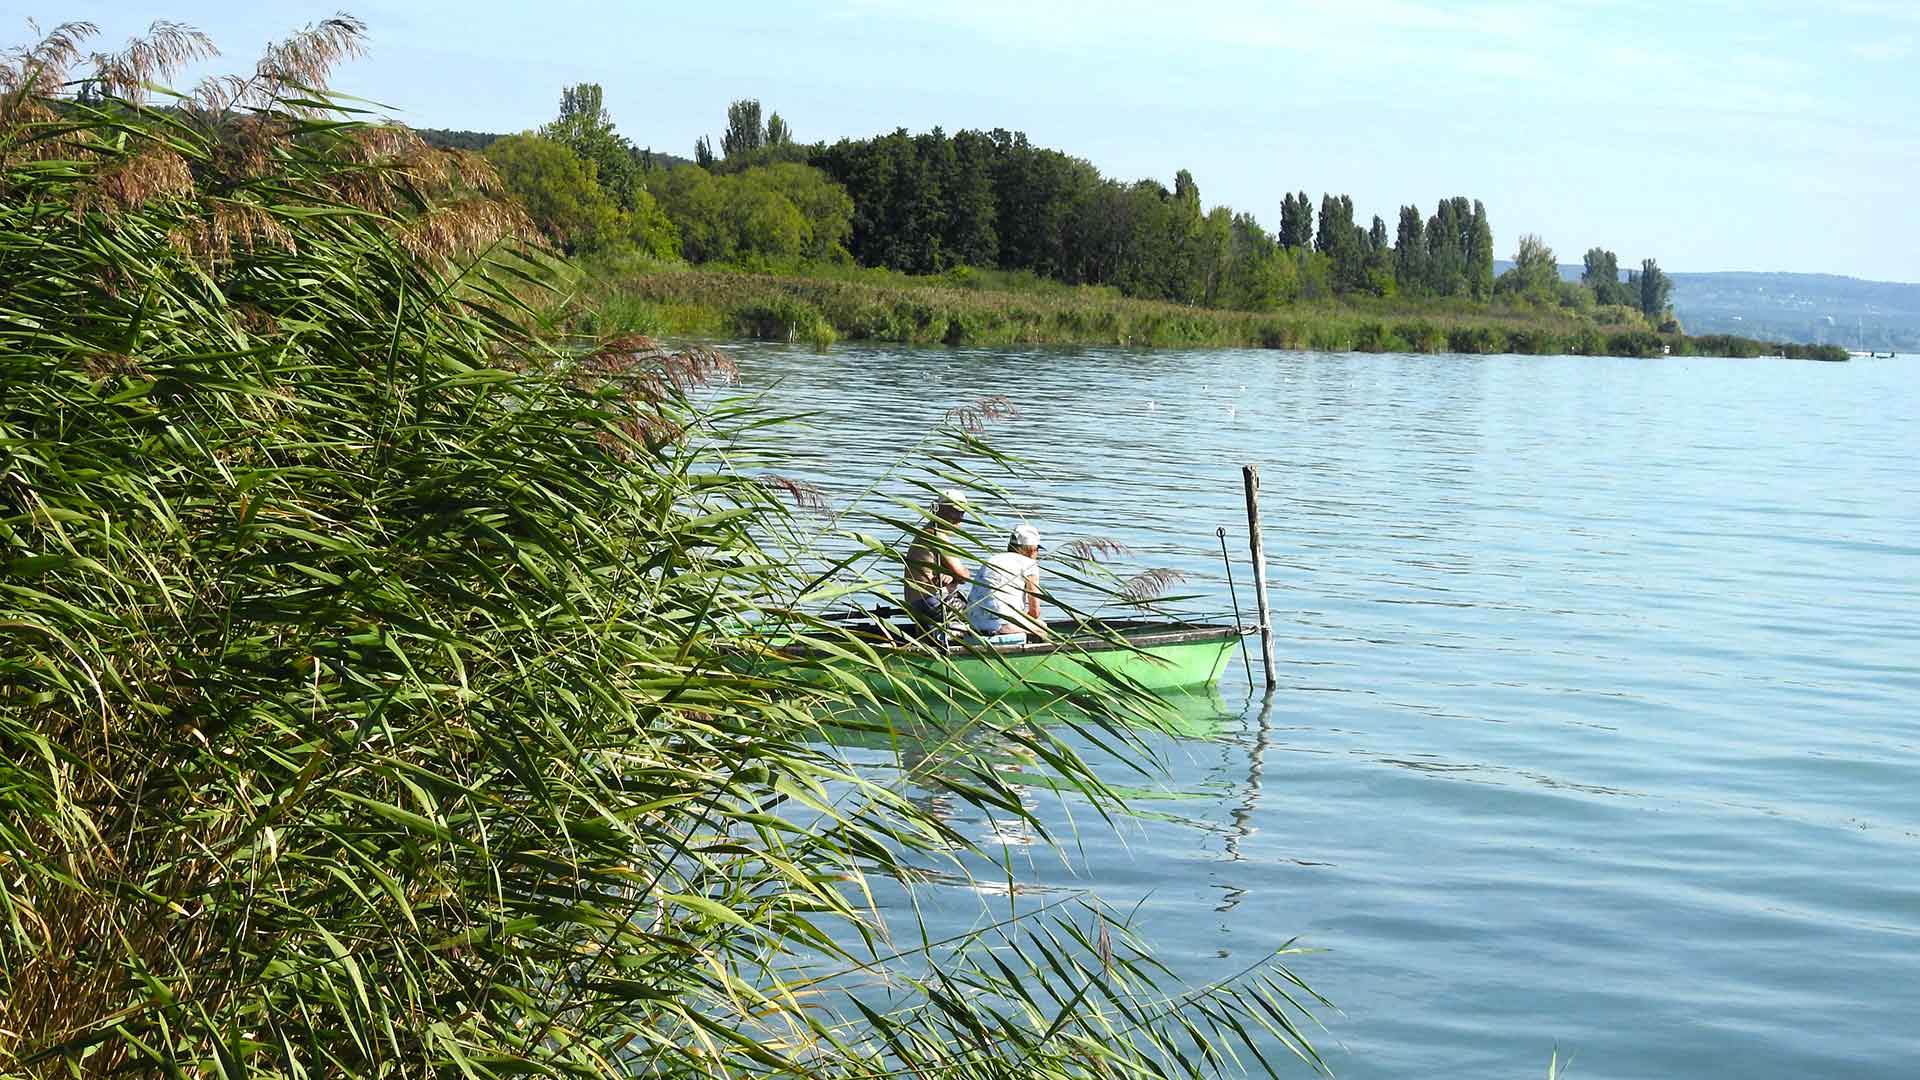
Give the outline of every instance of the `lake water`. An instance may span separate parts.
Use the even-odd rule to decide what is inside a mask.
[[[1090,889],[1135,917],[1164,960],[1193,980],[1232,972],[1291,938],[1325,950],[1291,966],[1339,1006],[1316,1041],[1340,1077],[1543,1076],[1555,1050],[1579,1077],[1890,1077],[1920,1069],[1920,363],[1195,352],[737,348],[744,379],[780,408],[813,412],[793,471],[845,496],[910,451],[949,407],[1003,393],[1022,411],[989,435],[1051,478],[1010,482],[1021,511],[1053,541],[1098,534],[1132,545],[1130,564],[1183,570],[1202,608],[1230,607],[1214,526],[1229,526],[1243,602],[1249,600],[1239,465],[1260,464],[1281,687],[1264,703],[1235,659],[1220,690],[1215,737],[1165,741],[1168,774],[1113,835],[1080,821],[1081,851],[1014,863],[1031,889]],[[976,925],[991,897],[960,885],[932,888],[922,908],[936,930]],[[1063,825],[1072,806],[1042,806]]]

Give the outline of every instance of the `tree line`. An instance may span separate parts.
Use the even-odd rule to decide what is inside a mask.
[[[1277,229],[1269,232],[1254,215],[1224,206],[1205,207],[1194,175],[1182,168],[1169,187],[1152,178],[1128,182],[1103,176],[1091,163],[1004,129],[892,133],[831,143],[800,143],[785,119],[750,98],[730,103],[718,145],[701,135],[691,164],[667,166],[617,133],[596,84],[566,88],[556,119],[536,132],[499,139],[485,151],[552,241],[572,254],[630,247],[658,257],[775,268],[807,261],[847,262],[925,276],[964,267],[1023,272],[1071,284],[1113,287],[1124,295],[1215,307],[1265,311],[1296,300],[1353,295],[1504,300],[1587,309],[1608,305],[1639,309],[1657,324],[1666,319],[1670,284],[1651,259],[1623,283],[1613,255],[1595,247],[1581,283],[1562,282],[1551,251],[1534,236],[1522,236],[1511,270],[1495,278],[1493,231],[1485,204],[1465,196],[1442,197],[1429,213],[1414,205],[1401,206],[1393,229],[1377,214],[1363,224],[1349,195],[1288,192],[1281,199]]]

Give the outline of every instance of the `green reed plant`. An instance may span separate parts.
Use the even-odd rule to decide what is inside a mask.
[[[978,864],[966,841],[898,779],[848,765],[821,724],[876,704],[936,724],[924,694],[884,691],[884,657],[811,611],[833,580],[768,545],[810,513],[803,480],[779,481],[757,411],[696,400],[732,372],[724,357],[631,336],[585,342],[555,335],[547,259],[523,247],[524,224],[476,159],[428,150],[402,128],[365,122],[323,88],[329,68],[361,47],[362,26],[340,16],[274,45],[252,73],[150,101],[147,87],[211,49],[198,33],[167,23],[121,52],[87,55],[88,25],[70,24],[0,61],[0,1074],[11,1076],[1176,1076],[1321,1063],[1301,1033],[1314,997],[1272,958],[1229,982],[1182,987],[1107,910],[1088,902],[1017,914],[944,942],[882,916],[875,893]],[[952,687],[978,737],[939,744],[909,778],[922,789],[1043,829],[1028,800],[979,756],[978,746],[1020,744],[1104,814],[1119,807],[1070,737]],[[1079,702],[1087,738],[1133,752],[1125,687]],[[774,625],[842,662],[772,661],[763,631]],[[955,452],[991,454],[963,430]]]

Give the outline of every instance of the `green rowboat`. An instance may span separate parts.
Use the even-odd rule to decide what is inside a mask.
[[[1236,624],[1199,624],[1143,619],[1104,620],[1093,623],[1066,621],[1051,623],[1046,640],[1011,646],[992,646],[973,641],[940,642],[921,638],[910,623],[868,618],[843,622],[846,628],[881,649],[886,662],[886,678],[951,685],[964,682],[982,695],[996,696],[1027,690],[1099,690],[1120,683],[1158,694],[1208,691],[1218,680],[1240,638],[1254,629]],[[795,649],[790,655],[807,655],[811,650]]]

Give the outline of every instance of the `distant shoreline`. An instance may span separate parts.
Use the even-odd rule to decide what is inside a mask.
[[[1845,361],[1849,351],[1837,345],[1780,344],[1721,334],[1660,333],[1640,327],[1599,323],[1552,311],[1482,305],[1475,309],[1457,302],[1370,300],[1292,304],[1267,313],[1211,309],[1117,296],[1111,291],[1024,280],[1012,288],[995,288],[990,275],[948,274],[925,278],[852,270],[829,274],[761,273],[627,260],[578,266],[589,308],[575,319],[589,332],[807,342],[823,347],[843,340],[930,345],[1025,345],[1070,344],[1148,347],[1242,347],[1314,351],[1553,355],[1777,357]]]

